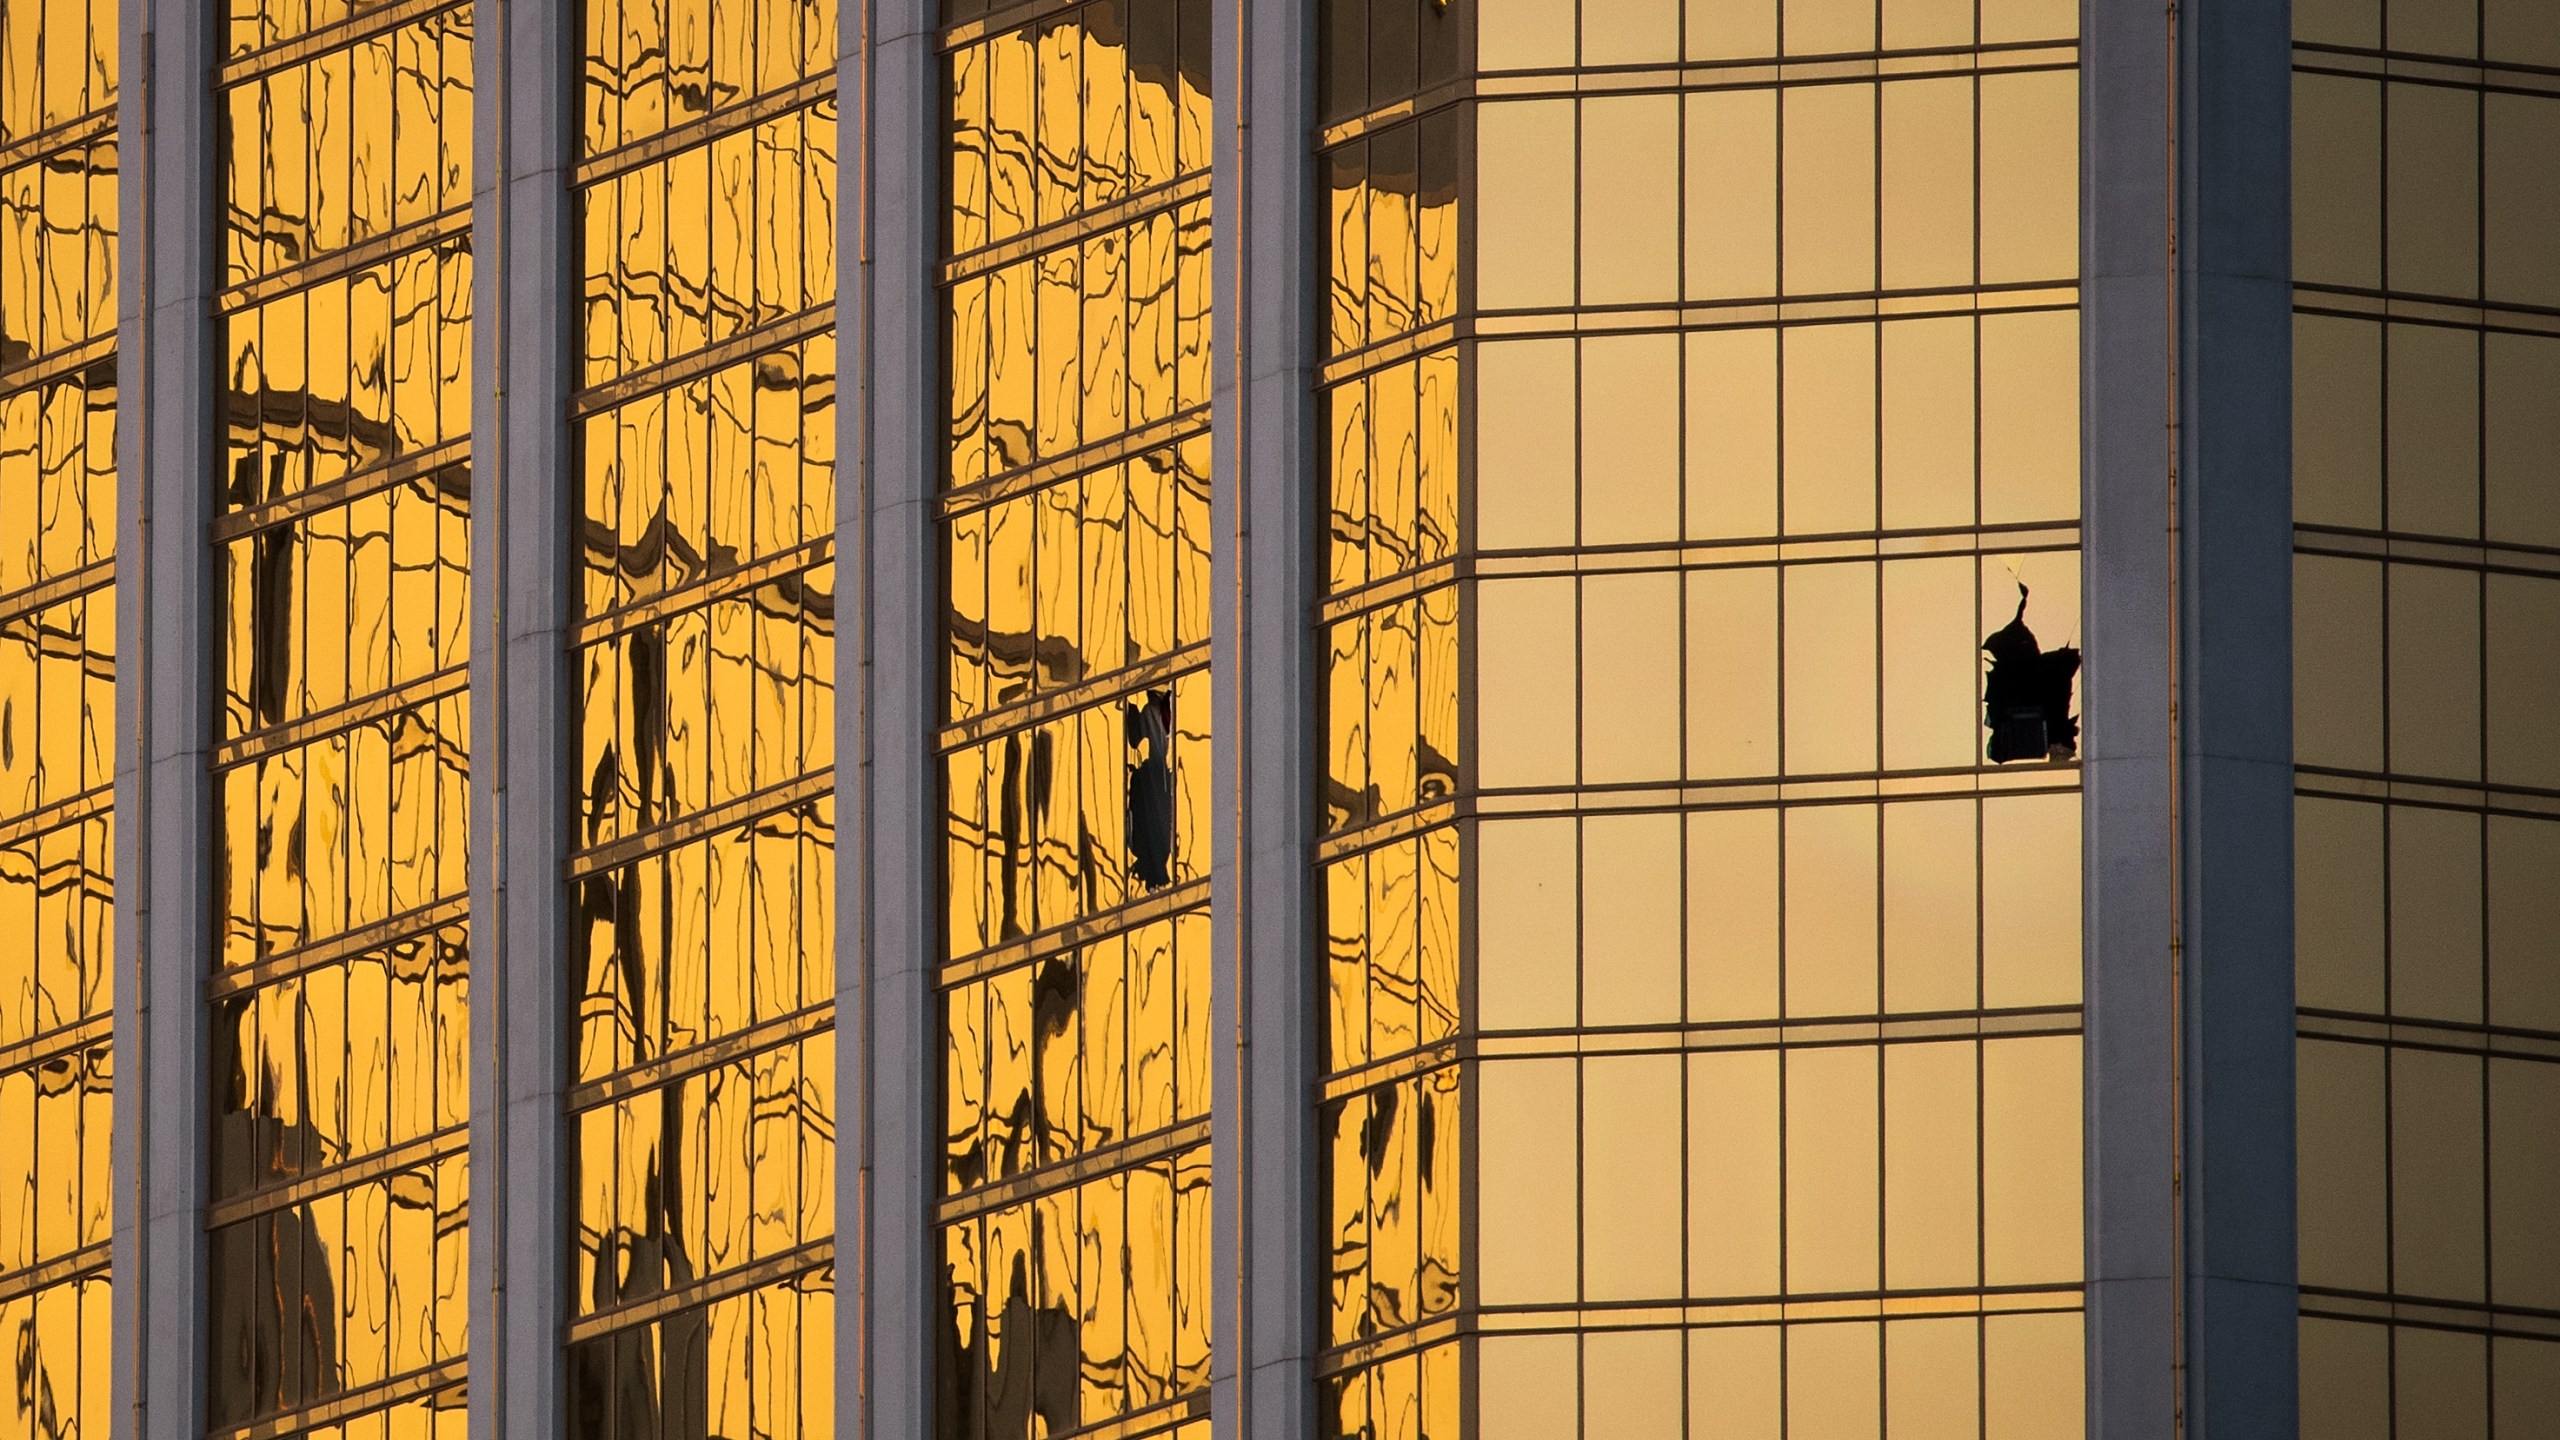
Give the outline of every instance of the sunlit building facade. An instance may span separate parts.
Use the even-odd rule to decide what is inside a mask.
[[[689,1440],[2078,1440],[2537,1440],[2560,1420],[2560,240],[2560,27],[2541,0],[1250,0],[9,0],[0,11],[0,1437]]]

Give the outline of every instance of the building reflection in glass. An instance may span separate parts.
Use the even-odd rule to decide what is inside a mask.
[[[950,456],[937,509],[944,561],[944,942],[940,988],[944,1054],[936,1423],[950,1440],[1007,1440],[1109,1427],[1114,1435],[1205,1433],[1210,1352],[1209,999],[1209,294],[1209,5],[1171,0],[1105,0],[1045,8],[1029,21],[963,3],[945,6],[945,142],[950,191],[942,272]]]

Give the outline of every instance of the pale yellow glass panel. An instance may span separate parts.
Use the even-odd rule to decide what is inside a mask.
[[[2484,294],[2501,303],[2560,307],[2560,248],[2551,241],[2551,204],[2560,191],[2560,98],[2495,93],[2484,96]]]
[[[1574,781],[1576,737],[1574,713],[1577,633],[1575,587],[1570,577],[1485,582],[1478,588],[1477,739],[1482,783],[1490,787],[1564,785]]]
[[[1883,765],[1886,770],[1958,768],[1975,764],[1978,758],[1980,674],[1976,651],[1976,563],[1967,557],[1896,560],[1882,566]]]
[[[1884,85],[1881,94],[1882,197],[1882,285],[1886,290],[1970,285],[1974,276],[1974,84],[1960,77]]]
[[[2297,281],[2368,288],[2380,285],[2382,252],[2382,92],[2375,82],[2330,75],[2306,74],[2293,78],[2293,254]]]
[[[1783,289],[1789,295],[1864,293],[1873,289],[1876,277],[1875,228],[1875,89],[1864,84],[1793,87],[1782,92]],[[1792,54],[1809,52],[1799,40],[1791,12],[1787,46]],[[1793,0],[1793,8],[1805,8],[1812,0]]]
[[[2484,56],[2494,61],[2560,68],[2560,10],[2538,0],[2486,0],[2484,18]]]
[[[1693,60],[1761,58],[1778,54],[1778,0],[1686,0],[1685,42],[1687,57]]]
[[[1874,1322],[1835,1322],[1789,1326],[1786,1339],[1787,1427],[1790,1437],[1819,1437],[1823,1440],[1877,1440],[1880,1434],[1880,1327]]]
[[[1979,1322],[1970,1317],[1889,1323],[1885,1328],[1887,1433],[1895,1440],[1976,1440],[1980,1431]]]
[[[1625,1440],[1682,1440],[1683,1396],[1682,1336],[1678,1330],[1599,1332],[1584,1338],[1583,1370],[1586,1389],[1582,1433],[1591,1436],[1621,1437]]]
[[[1478,1072],[1478,1286],[1484,1304],[1570,1303],[1575,1299],[1578,1220],[1576,1148],[1578,1088],[1572,1059],[1485,1063]]]
[[[1686,574],[1686,682],[1687,772],[1692,779],[1772,776],[1777,772],[1778,692],[1778,570],[1774,568],[1696,570]]]
[[[2391,1009],[2398,1016],[2477,1024],[2482,1010],[2482,817],[2473,812],[2400,805],[2392,809],[2389,820]]]
[[[2303,523],[2374,529],[2381,527],[2382,383],[2382,325],[2314,314],[2295,316],[2294,428],[2294,490],[2296,519]]]
[[[1682,821],[1675,813],[1592,817],[1583,821],[1583,962],[1581,1023],[1586,1026],[1677,1024],[1681,1017]],[[1480,948],[1490,939],[1480,933]]]
[[[1581,63],[1584,67],[1673,63],[1680,59],[1681,0],[1584,0],[1581,9]]]
[[[2401,1325],[2393,1330],[2393,1403],[2396,1437],[2422,1436],[2427,1440],[2488,1440],[2489,1381],[2487,1336]]]
[[[1983,801],[1983,1004],[1990,1009],[2077,1004],[2081,994],[2082,881],[2081,799],[2077,792],[2026,796],[1994,796]]]
[[[2305,1039],[2297,1052],[2297,1205],[2301,1275],[2305,1284],[2379,1292],[2387,1289],[2388,1227],[2384,1049]]]
[[[2082,1205],[2081,1042],[2077,1036],[1986,1041],[1983,1056],[1983,1178],[1985,1283],[1993,1286],[2077,1283],[2082,1273]]]
[[[2551,1222],[2560,1212],[2560,1146],[2550,1143],[2560,1132],[2560,1065],[2546,1060],[2493,1059],[2489,1064],[2489,1252],[2494,1265],[2489,1294],[2498,1305],[2560,1309],[2560,1229]]]
[[[2393,84],[2386,87],[2388,212],[2385,225],[2388,260],[2387,287],[2396,291],[2451,297],[2471,297],[2479,294],[2479,101],[2476,92],[2425,85]]]
[[[1979,1283],[1977,1227],[1976,1045],[1971,1042],[1887,1045],[1884,1051],[1886,1289],[1962,1289]]]
[[[2064,280],[2079,274],[2079,74],[2076,69],[1987,75],[1980,80],[1981,280],[1987,284]]]
[[[1477,443],[1476,536],[1478,545],[1487,550],[1572,545],[1575,534],[1576,490],[1575,402],[1576,374],[1574,341],[1562,339],[1482,344],[1477,349],[1474,411]]]
[[[2379,564],[2304,554],[2295,558],[2294,635],[2295,737],[2298,763],[2378,772],[2383,764],[2382,568]]]
[[[1688,1295],[1703,1299],[1768,1296],[1780,1291],[1781,1179],[1780,1055],[1773,1050],[1698,1054],[1688,1057]]]
[[[2392,1289],[2400,1294],[2477,1302],[2486,1298],[2485,1252],[2486,1164],[2482,1060],[2475,1057],[2405,1047],[2394,1052],[2391,1067],[2391,1169]]]
[[[2484,367],[2485,491],[2484,534],[2493,540],[2549,546],[2560,545],[2560,487],[2548,483],[2549,456],[2560,453],[2560,386],[2560,339],[2494,333],[2487,335]]]
[[[1592,1302],[1677,1299],[1682,1294],[1683,1182],[1679,1116],[1683,1082],[1681,1057],[1669,1054],[1596,1058],[1583,1062],[1583,1299]]]
[[[2380,47],[2382,0],[2297,0],[2293,8],[2294,37],[2296,41],[2362,48]]]
[[[1763,809],[1695,812],[1687,817],[1688,1008],[1692,1021],[1776,1018],[1779,1011],[1779,811]]]
[[[1675,541],[1680,537],[1681,465],[1681,340],[1675,333],[1586,339],[1581,346],[1581,545],[1592,546]]]
[[[1972,1009],[1977,1002],[1977,805],[1969,799],[1890,804],[1884,807],[1884,1008],[1891,1012],[1945,1012]]]
[[[1556,1440],[1578,1434],[1579,1392],[1576,1336],[1564,1335],[1486,1337],[1480,1344],[1476,1371],[1480,1422],[1485,1440]]]
[[[1592,576],[1582,583],[1580,671],[1585,712],[1606,722],[1592,724],[1583,734],[1581,779],[1587,784],[1676,780],[1682,771],[1681,690],[1676,663],[1681,651],[1681,577],[1674,571]],[[1504,692],[1487,688],[1479,693],[1488,701]],[[1555,675],[1558,683],[1571,673],[1569,668]]]
[[[2390,764],[2394,773],[2453,779],[2476,779],[2480,773],[2481,676],[2480,671],[2480,576],[2474,572],[2405,564],[2389,566],[2389,621]]]
[[[2077,35],[2080,8],[2075,0],[1981,0],[1981,41],[1986,44],[2042,40],[2067,40]]]
[[[1723,299],[1774,295],[1777,291],[1778,201],[1777,90],[1704,91],[1685,96],[1684,294],[1691,299]],[[1716,10],[1729,15],[1746,7],[1719,3]]]
[[[1680,99],[1673,94],[1590,98],[1582,101],[1581,170],[1581,303],[1590,305],[1670,302],[1680,297],[1680,197],[1673,179],[1681,173]]]
[[[2560,1032],[2560,887],[2549,884],[2549,877],[2560,872],[2560,824],[2505,816],[2488,818],[2489,1018],[2494,1024]]]
[[[1693,539],[1773,536],[1777,531],[1778,475],[1778,331],[1761,329],[1699,332],[1687,336],[1686,383],[1685,531]]]
[[[2497,1435],[2530,1434],[2535,1426],[2560,1413],[2560,1345],[2544,1338],[2501,1337],[2492,1342],[2494,1371],[2493,1422]]]
[[[2384,1326],[2305,1317],[2300,1329],[2301,1433],[2336,1440],[2390,1440],[2390,1330]]]
[[[1986,1388],[1984,1440],[2068,1440],[2085,1432],[2085,1317],[2077,1311],[2057,1314],[1991,1315],[1984,1322]]]
[[[2480,349],[2477,331],[2402,323],[2387,327],[2386,408],[2388,427],[2386,506],[2388,528],[2398,532],[2460,538],[2477,537],[2479,524]]]
[[[1555,0],[1478,0],[1476,21],[1478,66],[1485,71],[1571,67],[1576,63],[1575,6]]]
[[[1792,565],[1783,572],[1785,769],[1791,775],[1871,772],[1877,759],[1876,566],[1866,563]]]
[[[1561,817],[1485,822],[1478,830],[1473,890],[1476,897],[1477,973],[1475,981],[1479,1023],[1488,1030],[1569,1027],[1576,1023],[1577,957],[1577,857],[1575,820]]]
[[[2386,47],[2395,51],[2433,56],[2470,57],[2478,55],[2480,8],[2473,0],[2390,0],[2386,7]]]
[[[2081,384],[2079,316],[2077,310],[1988,315],[1981,320],[1981,521],[1990,525],[2077,519],[2080,509]]]
[[[1786,1245],[1788,1293],[1861,1292],[1878,1288],[1879,1217],[1878,1052],[1870,1047],[1798,1049],[1785,1056]]]
[[[1478,188],[1476,224],[1479,304],[1489,310],[1570,305],[1574,299],[1575,233],[1575,105],[1570,99],[1485,104],[1478,114]]]
[[[1873,805],[1796,806],[1785,816],[1785,1008],[1790,1018],[1872,1015],[1879,1010],[1878,813]]]
[[[1689,1333],[1689,1396],[1690,1436],[1723,1440],[1780,1440],[1783,1428],[1782,1331],[1774,1326],[1700,1328]]]
[[[1972,523],[1975,511],[1976,324],[1968,317],[1886,323],[1881,328],[1882,527],[1891,530],[1959,527]]]
[[[2303,1008],[2381,1014],[2384,1008],[2384,808],[2376,805],[2302,796],[2297,801],[2295,834],[2297,1003]]]
[[[1793,327],[1783,333],[1785,381],[1783,428],[1785,447],[1783,506],[1786,532],[1795,535],[1871,531],[1877,515],[1876,391],[1876,328],[1869,323]]]
[[[1782,0],[1783,45],[1788,55],[1846,54],[1871,52],[1877,43],[1877,0]]]

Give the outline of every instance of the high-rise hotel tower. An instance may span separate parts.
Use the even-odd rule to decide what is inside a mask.
[[[2546,0],[572,0],[0,0],[0,1440],[2546,1440],[2560,1433],[2560,85],[2560,9]]]

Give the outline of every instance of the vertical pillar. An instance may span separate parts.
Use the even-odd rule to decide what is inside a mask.
[[[2182,7],[2180,64],[2180,726],[2184,1064],[2183,1171],[2187,1435],[2202,1440],[2295,1434],[2298,1410],[2294,1083],[2291,461],[2290,7],[2261,0],[2202,0]]]
[[[133,0],[124,7],[118,128],[123,138],[118,444],[121,472],[118,609],[115,1052],[122,1077],[115,1091],[114,1353],[115,1435],[128,1439],[200,1433],[204,1417],[206,968],[212,949],[212,834],[207,755],[213,735],[215,552],[207,541],[218,472],[212,295],[218,270],[213,248],[223,178],[214,140],[221,130],[209,78],[221,8],[204,0]]]
[[[1227,1050],[1213,1100],[1217,1216],[1214,1411],[1220,1431],[1265,1440],[1292,1440],[1314,1433],[1316,1181],[1312,849],[1317,758],[1313,629],[1316,458],[1312,448],[1313,280],[1314,5],[1311,0],[1232,0],[1218,8],[1213,46],[1219,156],[1212,182],[1216,288],[1215,593],[1220,597],[1211,664],[1218,677],[1215,890],[1215,1031]]]
[[[852,1275],[858,1312],[844,1327],[858,1337],[859,1402],[838,1411],[874,1440],[920,1440],[932,1432],[934,1102],[940,1063],[932,1048],[937,783],[932,768],[936,567],[933,514],[941,368],[934,274],[939,189],[937,15],[935,0],[868,0],[864,124],[860,155],[858,323],[849,329],[861,432],[855,503],[844,506],[843,552],[862,565],[843,663],[861,666],[844,691],[860,697],[840,721],[860,727],[838,784],[847,786],[843,862],[855,868],[842,892],[840,932],[855,949],[840,968],[839,1016],[860,1017],[857,1043],[841,1045],[844,1112],[860,1130],[838,1146],[842,1164],[859,1167],[839,1189],[864,1209],[839,1232],[861,1235],[860,1265],[840,1270],[840,1286]]]
[[[526,1440],[562,1433],[569,1206],[564,1111],[569,1033],[566,978],[568,898],[562,878],[570,811],[564,778],[575,770],[567,642],[575,514],[566,418],[578,305],[571,267],[580,234],[567,186],[574,122],[574,6],[502,4],[481,13],[475,61],[482,83],[476,111],[474,408],[473,543],[471,906],[474,918],[470,1423],[474,1436]]]
[[[2083,7],[2084,606],[2087,639],[2085,783],[2085,1104],[2089,1434],[2093,1440],[2150,1440],[2171,1434],[2178,1397],[2175,1185],[2176,1009],[2172,862],[2174,549],[2170,542],[2175,421],[2171,400],[2177,339],[2171,289],[2173,169],[2169,17],[2157,7],[2090,4]]]

